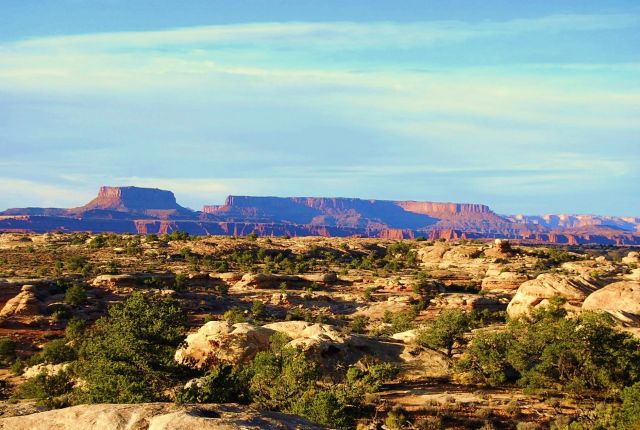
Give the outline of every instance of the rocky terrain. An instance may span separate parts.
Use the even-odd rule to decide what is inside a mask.
[[[528,382],[504,380],[497,383],[474,365],[484,359],[476,352],[496,349],[479,347],[497,333],[524,335],[518,321],[540,324],[550,318],[558,324],[593,324],[591,315],[606,315],[600,333],[610,333],[613,351],[640,339],[640,254],[632,248],[595,246],[564,248],[515,244],[501,239],[493,242],[408,240],[373,238],[191,236],[180,231],[167,235],[59,233],[0,233],[0,354],[4,369],[0,370],[0,393],[6,400],[0,407],[0,429],[34,428],[265,429],[312,429],[315,425],[338,428],[549,428],[573,421],[589,429],[601,417],[589,412],[619,404],[613,395],[634,382],[635,375],[611,376],[605,390],[601,382],[574,388],[575,379],[550,372],[545,378],[559,378],[555,383]],[[145,320],[147,300],[167,301],[185,312],[186,319],[157,328],[164,337],[176,330],[174,338],[161,348],[147,344],[156,335],[143,335],[140,354],[153,350],[148,360],[160,354],[168,360],[148,374],[124,362],[114,361],[102,367],[95,354],[101,338],[108,342],[107,351],[126,345],[125,356],[138,340],[126,336],[153,320]],[[295,386],[282,400],[270,385],[286,387],[287,376],[274,374],[268,378],[284,378],[265,386],[256,379],[265,360],[277,358],[281,351],[297,351],[324,376],[309,385],[314,393],[308,400]],[[217,393],[230,366],[237,372],[253,369],[248,392]],[[87,210],[124,211],[122,196],[105,189]],[[158,193],[156,203],[148,202],[140,210],[176,211],[183,211],[168,194]],[[159,385],[157,391],[126,385],[128,371]],[[116,320],[116,306],[133,306],[134,312],[108,332],[104,322]],[[207,216],[234,209],[236,202],[206,211]],[[420,217],[434,206],[417,205],[410,213]],[[351,421],[327,415],[328,411],[347,411]],[[100,369],[108,387],[96,387],[96,369]],[[309,202],[334,210],[341,202]],[[491,212],[479,205],[468,210],[479,215]],[[438,211],[458,212],[461,207],[437,206]],[[435,341],[429,333],[441,333],[439,327],[449,327]],[[125,368],[106,378],[114,365]],[[562,317],[544,316],[550,308]],[[275,216],[266,210],[252,217]],[[250,216],[239,210],[228,216]],[[443,341],[458,323],[459,330]],[[328,395],[329,403],[314,403]],[[242,378],[233,372],[225,378]]]
[[[220,235],[243,236],[253,233],[263,236],[310,236],[343,237],[356,236],[395,239],[423,237],[430,240],[484,239],[503,238],[530,243],[632,245],[640,245],[640,218],[604,217],[587,215],[501,216],[495,213],[486,205],[472,204],[405,201],[367,200],[350,198],[272,197],[229,196],[223,205],[206,205],[201,212],[180,207],[171,191],[133,187],[101,187],[97,197],[84,206],[69,209],[55,208],[13,208],[0,213],[0,232],[30,232],[73,231],[132,233],[167,233],[178,230],[188,232],[193,235]]]

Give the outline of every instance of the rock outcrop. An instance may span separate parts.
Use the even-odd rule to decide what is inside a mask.
[[[239,323],[231,325],[226,321],[210,321],[205,324],[196,332],[188,335],[183,345],[175,352],[175,361],[196,368],[208,367],[221,363],[229,363],[236,364],[249,362],[258,352],[269,349],[269,339],[275,331],[261,327],[257,327],[248,323]]]
[[[31,285],[24,285],[18,294],[7,302],[0,312],[0,318],[5,318],[13,316],[36,316],[40,314],[42,310],[42,303],[37,299],[35,286]]]
[[[444,239],[448,240],[489,238],[514,239],[525,241],[576,244],[593,243],[619,245],[640,245],[640,221],[636,218],[603,217],[603,223],[575,222],[541,222],[537,218],[515,217],[509,218],[498,215],[482,204],[414,201],[370,200],[351,198],[229,196],[223,205],[207,205],[200,213],[180,206],[171,191],[136,187],[101,187],[97,197],[84,206],[70,209],[52,208],[16,208],[0,212],[0,231],[22,231],[45,232],[56,230],[131,233],[167,233],[178,229],[196,235],[248,235],[333,236],[345,237],[353,235],[393,239],[423,237],[431,240]]]
[[[519,288],[507,307],[507,312],[511,317],[515,317],[528,314],[534,309],[543,306],[547,306],[551,298],[558,296],[566,299],[565,308],[570,312],[579,312],[586,297],[598,289],[599,287],[595,279],[589,277],[577,276],[568,276],[557,274],[541,274],[537,278],[524,282]]]
[[[345,352],[347,348],[356,344],[351,342],[353,338],[344,334],[331,325],[305,322],[306,321],[286,321],[257,326],[247,323],[230,324],[225,321],[213,321],[205,324],[196,332],[189,335],[182,346],[176,351],[175,360],[180,363],[196,368],[208,367],[220,363],[228,363],[235,364],[249,362],[258,352],[268,350],[270,344],[269,339],[276,333],[281,333],[292,339],[287,345],[304,351],[307,355],[318,358],[338,352]]]
[[[640,265],[640,252],[632,251],[633,252],[629,252],[627,256],[622,258],[622,262],[623,264],[632,265]]]
[[[323,428],[298,417],[272,412],[260,412],[250,408],[233,404],[223,405],[204,404],[200,405],[178,405],[166,403],[148,403],[146,404],[103,404],[83,405],[20,416],[0,419],[0,430],[131,430],[135,429],[162,430],[298,430],[306,429],[317,430]]]
[[[640,282],[625,281],[610,284],[590,294],[583,302],[582,309],[586,311],[603,311],[609,313],[618,321],[627,326],[640,327]]]
[[[522,283],[526,282],[528,278],[525,274],[507,271],[502,271],[502,268],[490,268],[487,272],[485,278],[482,279],[481,287],[483,291],[510,292],[519,288]]]

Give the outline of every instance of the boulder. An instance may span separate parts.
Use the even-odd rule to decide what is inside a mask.
[[[529,279],[526,275],[514,272],[504,271],[492,276],[485,277],[482,281],[482,291],[512,291],[518,289],[521,284]]]
[[[257,327],[248,323],[239,323],[231,325],[226,321],[210,321],[205,324],[196,332],[188,335],[184,343],[176,352],[174,357],[177,362],[196,368],[201,368],[215,365],[219,363],[228,363],[235,364],[248,362],[259,352],[269,349],[269,338],[275,331],[261,327]]]
[[[48,375],[56,375],[67,369],[70,365],[70,363],[48,364],[42,363],[26,368],[22,374],[25,379],[30,379],[35,377],[41,373],[45,373]]]
[[[559,296],[566,299],[565,309],[570,312],[579,312],[586,297],[598,289],[599,287],[594,279],[587,276],[569,276],[557,274],[541,274],[535,279],[524,282],[519,288],[507,307],[507,312],[509,316],[514,317],[529,314],[531,310],[541,306],[547,306],[552,297]]]
[[[239,289],[252,288],[277,288],[282,282],[291,283],[298,283],[302,280],[299,276],[265,273],[248,273],[242,276],[241,280],[236,283],[234,287]]]
[[[129,274],[107,275],[100,275],[92,280],[91,285],[97,288],[101,288],[115,291],[143,286],[145,285],[145,281],[156,280],[161,284],[168,286],[173,286],[175,282],[175,275],[172,273],[133,273]]]
[[[146,404],[102,404],[84,405],[0,419],[0,430],[74,430],[81,429],[104,430],[128,430],[133,429],[166,430],[295,430],[301,429],[318,430],[323,428],[298,417],[272,412],[257,411],[249,407],[231,404],[221,405],[212,404],[192,405],[176,405],[172,403],[148,403]]]
[[[303,321],[285,321],[267,324],[262,328],[285,334],[293,340],[287,345],[303,350],[309,355],[319,357],[329,353],[345,350],[350,336],[344,334],[338,330],[333,326],[326,324],[311,323]]]
[[[636,268],[638,269],[634,269],[629,273],[624,276],[625,279],[635,281],[640,281],[640,268]]]
[[[345,350],[346,344],[350,337],[344,334],[331,325],[312,323],[301,321],[287,321],[268,324],[260,327],[247,323],[239,323],[231,325],[224,321],[213,321],[205,324],[195,333],[189,335],[182,346],[177,350],[174,357],[177,362],[196,368],[208,367],[222,362],[232,364],[245,363],[251,360],[258,352],[269,350],[269,338],[276,333],[283,333],[292,339],[287,345],[303,350],[310,356],[320,357],[329,353]]]
[[[583,311],[603,311],[609,313],[617,320],[627,326],[631,326],[640,327],[640,282],[628,281],[623,281],[610,284],[590,294],[585,300],[582,306]]]
[[[639,265],[640,263],[640,252],[632,251],[633,252],[629,252],[627,256],[622,258],[622,262],[623,264],[632,265]]]
[[[410,330],[393,334],[391,337],[396,340],[402,341],[404,343],[411,344],[415,343],[421,329],[412,329]]]
[[[37,291],[33,285],[24,285],[18,294],[7,302],[0,312],[0,318],[4,318],[12,316],[33,316],[40,315],[42,306],[35,293]]]
[[[326,273],[319,273],[300,275],[301,276],[292,275],[265,273],[260,273],[254,274],[250,273],[243,275],[241,279],[233,286],[240,289],[251,288],[278,288],[282,282],[287,283],[288,287],[301,287],[306,284],[317,283],[328,285],[337,282],[338,278],[335,272],[330,272]]]

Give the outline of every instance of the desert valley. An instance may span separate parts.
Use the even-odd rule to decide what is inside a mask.
[[[583,429],[633,426],[640,389],[640,333],[640,278],[637,219],[578,217],[501,217],[482,205],[328,199],[229,197],[225,204],[194,212],[178,205],[172,193],[154,189],[103,187],[97,199],[77,209],[9,209],[0,221],[0,336],[2,397],[0,429],[70,428],[231,429],[382,428]]]

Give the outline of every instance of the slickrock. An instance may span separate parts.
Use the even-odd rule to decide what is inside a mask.
[[[482,291],[504,291],[509,292],[518,289],[521,284],[528,280],[528,277],[524,274],[506,271],[498,271],[498,274],[491,270],[487,270],[487,276],[482,281]]]
[[[30,379],[35,377],[41,373],[45,373],[48,375],[56,375],[65,370],[69,367],[70,363],[48,364],[42,363],[26,368],[22,374],[25,379]]]
[[[255,274],[249,273],[245,274],[233,287],[240,289],[247,288],[277,288],[283,282],[287,283],[289,287],[293,286],[313,283],[332,284],[338,280],[337,275],[332,272],[327,273],[311,274],[297,276],[297,275],[274,274],[268,273],[259,273]]]
[[[188,335],[183,345],[176,352],[174,357],[177,362],[197,368],[212,366],[221,363],[228,363],[235,364],[248,362],[259,352],[269,349],[269,338],[275,331],[261,327],[257,327],[248,323],[239,323],[231,325],[226,321],[210,321],[205,324],[196,332]]]
[[[323,428],[298,417],[279,413],[257,411],[248,407],[230,404],[224,405],[205,404],[199,405],[178,405],[167,403],[149,403],[145,404],[105,404],[83,405],[26,415],[0,419],[0,430],[131,430],[136,429],[159,430],[279,430],[319,430]]]
[[[264,326],[257,326],[247,323],[239,323],[231,325],[224,321],[213,321],[205,324],[198,331],[187,336],[185,343],[177,350],[174,358],[177,362],[197,368],[211,366],[222,362],[234,364],[249,362],[258,352],[269,349],[269,338],[276,333],[283,333],[292,339],[287,345],[305,351],[308,355],[319,357],[329,352],[344,350],[351,337],[342,333],[331,325],[312,323],[301,321],[287,321],[268,324]]]
[[[640,252],[632,251],[633,252],[629,252],[627,256],[622,258],[622,262],[623,264],[632,265],[639,265],[640,263]]]
[[[631,326],[640,327],[640,282],[625,281],[610,284],[590,294],[585,300],[582,306],[582,310],[599,311],[604,311],[610,314],[616,319],[626,325]]]
[[[554,274],[541,274],[535,279],[524,282],[518,289],[507,308],[507,312],[511,317],[515,317],[530,313],[531,310],[541,306],[547,306],[552,297],[559,296],[566,299],[565,308],[570,312],[579,312],[586,297],[598,289],[599,287],[595,279],[589,277],[577,276],[569,277],[564,275]]]
[[[40,314],[42,306],[42,304],[35,295],[35,287],[32,285],[24,285],[19,294],[14,297],[7,302],[0,312],[0,318],[4,318],[12,316],[35,316]]]

